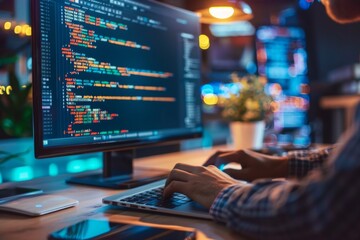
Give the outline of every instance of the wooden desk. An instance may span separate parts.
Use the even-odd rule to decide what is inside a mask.
[[[162,214],[117,208],[102,204],[102,198],[120,192],[117,190],[112,190],[85,186],[65,184],[64,179],[69,176],[58,176],[54,177],[48,177],[20,183],[8,183],[1,185],[4,187],[15,185],[39,188],[43,189],[46,193],[67,196],[76,199],[80,202],[78,206],[39,217],[29,217],[12,213],[0,212],[0,240],[20,240],[24,239],[29,240],[35,239],[37,240],[46,239],[49,233],[89,218],[106,218],[112,221],[147,224],[156,224],[167,227],[174,228],[180,227],[194,228],[200,231],[203,239],[242,239],[238,234],[229,230],[222,224],[209,220],[204,220],[192,218],[180,217]],[[203,163],[215,150],[198,150],[164,155],[153,157],[135,160],[135,170],[143,169],[135,172],[139,174],[150,167],[155,167],[160,169],[169,170],[178,162],[186,163],[195,165]]]

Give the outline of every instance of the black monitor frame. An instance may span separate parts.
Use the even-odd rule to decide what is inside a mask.
[[[97,186],[122,189],[129,188],[158,179],[158,177],[153,178],[140,179],[140,181],[134,180],[132,176],[133,170],[133,164],[134,150],[141,147],[154,146],[177,143],[183,140],[198,138],[202,137],[202,130],[196,132],[179,135],[148,140],[132,140],[124,142],[101,143],[91,144],[85,144],[72,146],[50,147],[44,148],[42,143],[43,141],[43,133],[42,128],[43,124],[42,113],[42,106],[41,83],[40,77],[41,69],[39,62],[41,61],[41,51],[40,31],[39,27],[40,23],[39,0],[31,0],[32,24],[32,34],[33,82],[34,134],[35,157],[39,159],[51,157],[65,156],[77,154],[96,152],[103,152],[103,172],[99,175],[82,177],[76,180],[73,179],[67,182]],[[196,16],[196,14],[186,10],[149,0],[150,3],[154,3],[189,14]],[[126,181],[124,184],[118,183],[123,180]],[[200,32],[200,22],[198,27]],[[161,178],[165,177],[162,174]]]

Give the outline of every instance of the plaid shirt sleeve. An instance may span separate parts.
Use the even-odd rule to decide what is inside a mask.
[[[307,175],[310,171],[323,165],[324,161],[328,158],[329,154],[335,147],[335,145],[333,145],[333,146],[321,149],[311,150],[291,151],[287,154],[289,161],[289,168],[288,177],[291,177],[302,178]]]
[[[300,181],[296,180],[281,181],[263,180],[246,185],[242,184],[231,186],[222,190],[215,200],[209,212],[215,220],[226,223],[228,227],[251,238],[260,239],[360,239],[360,207],[359,203],[360,197],[360,129],[352,129],[353,134],[349,135],[333,153],[331,158],[320,167],[316,169]]]

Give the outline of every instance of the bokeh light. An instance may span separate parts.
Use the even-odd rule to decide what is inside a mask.
[[[210,48],[210,40],[208,36],[204,34],[203,34],[199,36],[199,45],[202,50],[206,50]]]

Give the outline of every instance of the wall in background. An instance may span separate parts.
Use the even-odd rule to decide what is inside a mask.
[[[315,81],[326,82],[329,71],[344,66],[355,63],[360,61],[360,23],[344,24],[340,24],[335,22],[328,17],[323,6],[319,3],[314,5],[307,11],[303,11],[300,16],[307,33],[309,46],[311,49],[310,54],[310,77]]]
[[[329,80],[328,76],[331,71],[360,62],[360,23],[344,24],[340,24],[335,22],[326,14],[324,6],[316,1],[307,11],[299,11],[300,21],[306,32],[309,54],[309,74],[311,85],[311,106],[309,115],[310,120],[313,124],[314,136],[314,140],[318,142],[333,143],[338,139],[339,134],[334,134],[331,129],[336,129],[343,128],[342,110],[323,110],[319,105],[321,98],[325,95],[334,95],[339,94],[340,85],[333,85]]]

